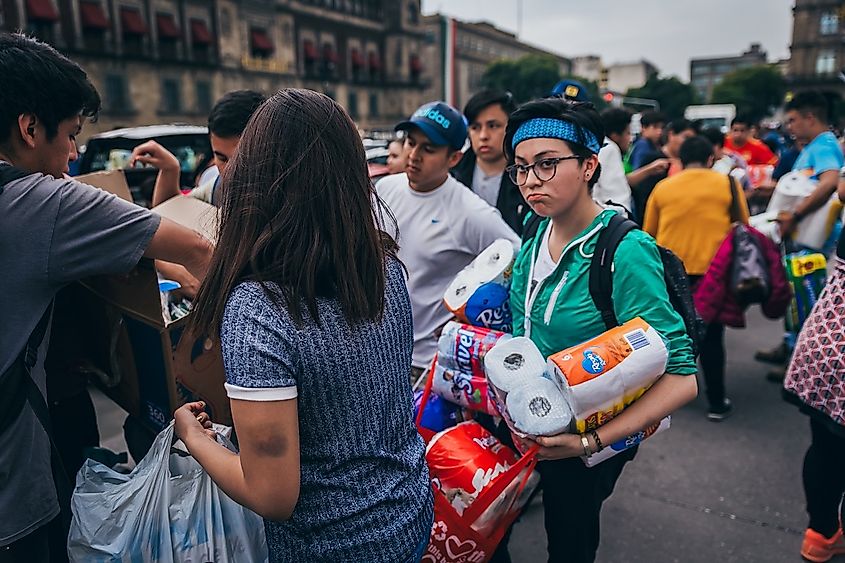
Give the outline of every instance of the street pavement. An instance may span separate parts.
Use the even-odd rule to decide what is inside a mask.
[[[749,328],[727,331],[728,354],[727,389],[735,407],[735,415],[720,424],[707,421],[703,388],[698,399],[672,416],[672,429],[643,443],[635,460],[627,465],[611,498],[605,503],[602,515],[602,539],[597,560],[601,563],[729,563],[733,562],[790,563],[801,561],[799,550],[806,523],[801,477],[802,458],[809,443],[809,420],[781,399],[780,386],[764,380],[768,366],[753,361],[754,350],[774,346],[782,334],[782,324],[764,319],[755,309],[748,314]],[[539,495],[516,524],[510,546],[513,563],[539,563],[547,558],[541,501]],[[123,412],[99,393],[94,394],[104,446],[119,451],[125,450],[122,435]],[[845,563],[845,556],[833,561]]]
[[[782,324],[765,320],[756,308],[748,314],[749,328],[727,331],[728,365],[726,375],[727,392],[735,407],[735,415],[718,424],[706,420],[707,405],[700,379],[699,398],[672,416],[672,429],[643,443],[634,461],[628,464],[602,511],[602,535],[597,561],[603,563],[728,563],[732,562],[789,563],[802,561],[799,552],[806,521],[801,476],[803,457],[810,440],[808,418],[781,399],[780,386],[764,379],[769,366],[755,362],[753,356],[756,349],[773,347],[782,333]],[[541,500],[537,497],[516,526],[510,545],[514,563],[538,563],[546,558],[546,547]],[[845,563],[845,558],[837,558],[835,563]]]

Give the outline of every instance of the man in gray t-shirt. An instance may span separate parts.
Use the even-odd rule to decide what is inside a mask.
[[[73,281],[99,274],[128,273],[143,256],[180,263],[202,279],[211,254],[211,244],[196,233],[161,218],[151,212],[92,187],[64,178],[69,162],[76,159],[75,137],[81,129],[83,117],[96,115],[101,99],[81,68],[45,44],[21,35],[0,34],[0,76],[4,76],[4,86],[0,91],[0,167],[12,166],[26,174],[0,187],[0,371],[0,392],[3,392],[3,376],[20,355],[28,339],[60,288]],[[60,509],[51,472],[49,439],[31,407],[26,403],[18,417],[0,432],[0,561],[48,562],[65,560],[66,531],[61,530],[51,546],[46,525],[55,519]],[[47,343],[43,341],[31,377],[46,396],[46,378],[43,365]]]

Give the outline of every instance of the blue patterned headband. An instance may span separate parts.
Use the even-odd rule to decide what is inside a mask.
[[[593,133],[568,121],[551,118],[534,118],[522,124],[514,135],[512,142],[513,150],[521,141],[537,138],[546,138],[559,139],[585,146],[591,153],[598,154],[601,146]]]

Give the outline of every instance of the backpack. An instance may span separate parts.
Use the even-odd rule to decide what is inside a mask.
[[[589,289],[591,297],[605,325],[608,330],[620,325],[614,311],[612,295],[612,267],[614,255],[619,244],[627,233],[639,227],[635,222],[616,213],[610,220],[608,225],[599,235],[595,251],[591,261],[589,275]],[[657,245],[664,269],[664,279],[671,304],[683,319],[686,330],[691,339],[694,355],[698,356],[705,329],[705,323],[696,312],[689,282],[683,263],[672,251]],[[522,242],[528,241],[536,235],[542,218],[533,213],[526,221]]]
[[[28,339],[23,349],[8,368],[0,374],[0,433],[5,432],[20,416],[24,408],[28,403],[48,437],[51,449],[51,461],[60,509],[60,515],[66,529],[70,522],[70,506],[71,490],[69,481],[55,442],[47,403],[31,373],[37,361],[38,351],[48,328],[53,306],[51,302]],[[31,174],[4,163],[0,165],[0,194],[7,184]]]
[[[732,199],[731,210],[731,220],[734,224],[733,228],[733,254],[731,262],[730,281],[730,290],[741,306],[746,307],[752,304],[762,304],[767,300],[771,292],[771,282],[769,269],[765,254],[760,242],[741,221],[742,217],[739,207],[739,197],[736,179],[729,175]]]

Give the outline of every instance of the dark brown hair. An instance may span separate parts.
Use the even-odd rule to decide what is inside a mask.
[[[242,135],[236,155],[223,171],[219,238],[208,273],[198,293],[193,326],[204,334],[218,333],[228,297],[237,284],[246,280],[259,281],[276,304],[287,308],[295,322],[301,323],[306,312],[319,324],[317,297],[337,298],[348,321],[380,318],[384,308],[386,256],[395,256],[396,244],[384,231],[382,220],[396,221],[380,202],[370,181],[362,141],[352,120],[340,105],[321,93],[299,89],[284,89],[268,100],[254,113]]]

